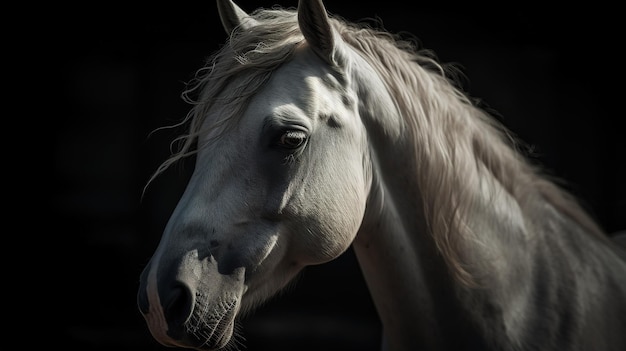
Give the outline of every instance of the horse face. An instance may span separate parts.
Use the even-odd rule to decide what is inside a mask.
[[[195,170],[183,195],[168,223],[160,243],[150,263],[142,275],[139,303],[154,337],[163,344],[212,349],[224,346],[231,338],[235,317],[240,309],[246,310],[283,288],[304,266],[324,263],[337,257],[349,247],[362,221],[370,181],[365,131],[357,115],[356,99],[340,83],[312,50],[301,46],[293,59],[274,72],[269,82],[254,96],[235,126],[214,140],[207,135],[200,138]],[[208,124],[222,110],[216,105],[206,120]]]

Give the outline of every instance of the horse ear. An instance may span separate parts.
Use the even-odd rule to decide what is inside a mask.
[[[334,56],[336,50],[335,33],[332,27],[325,8],[321,0],[299,0],[298,7],[298,21],[300,29],[304,37],[314,51],[324,60],[330,64],[337,64],[336,60]]]
[[[253,26],[255,22],[249,15],[231,0],[217,0],[217,4],[218,10],[222,24],[224,28],[229,36],[235,28],[239,27],[244,30],[249,28]]]

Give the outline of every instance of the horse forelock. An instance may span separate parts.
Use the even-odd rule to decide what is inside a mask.
[[[200,136],[211,132],[212,138],[210,142],[235,125],[246,108],[251,96],[255,94],[269,79],[272,72],[291,57],[298,44],[304,40],[299,30],[295,10],[275,7],[275,9],[258,9],[249,15],[257,20],[253,30],[235,30],[222,47],[212,54],[206,61],[204,66],[197,70],[192,80],[188,82],[181,96],[183,100],[192,106],[186,116],[179,122],[168,128],[184,128],[185,132],[172,141],[172,154],[157,169],[148,181],[146,187],[157,177],[178,161],[193,155],[198,151],[197,142]],[[221,110],[220,116],[212,116],[212,120],[208,121],[209,111],[219,103]]]

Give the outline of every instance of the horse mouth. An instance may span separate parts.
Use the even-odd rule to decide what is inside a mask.
[[[185,328],[188,340],[191,347],[197,350],[216,350],[225,347],[231,340],[234,330],[235,317],[239,308],[238,299],[234,298],[209,304],[206,299],[199,296],[193,313],[185,324]]]

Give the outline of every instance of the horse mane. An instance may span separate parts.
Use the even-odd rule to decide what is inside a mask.
[[[535,165],[531,164],[520,149],[523,145],[496,119],[478,106],[458,87],[454,71],[438,62],[431,52],[419,48],[416,42],[363,23],[351,23],[337,16],[330,16],[331,22],[344,41],[360,54],[380,75],[397,105],[409,137],[414,139],[414,151],[417,179],[423,198],[427,221],[434,240],[453,276],[471,286],[473,279],[463,258],[461,247],[462,240],[477,239],[468,220],[478,205],[477,198],[484,200],[484,191],[498,184],[503,193],[494,193],[486,200],[498,204],[495,198],[516,202],[511,207],[519,211],[518,215],[523,216],[523,209],[536,195],[544,199],[590,232],[603,236],[603,232],[572,196]],[[187,126],[187,133],[174,140],[180,146],[157,170],[149,180],[148,184],[176,162],[197,153],[199,136],[211,131],[212,141],[235,124],[250,97],[270,78],[271,72],[291,57],[295,49],[304,39],[299,29],[295,10],[276,7],[269,9],[258,9],[250,14],[258,23],[254,31],[234,30],[226,44],[213,54],[187,85],[181,97],[193,106],[184,119],[174,126]],[[209,123],[205,123],[210,108],[218,101],[225,106],[225,111]]]
[[[581,206],[577,199],[557,184],[559,180],[546,174],[543,169],[531,163],[522,149],[524,145],[507,128],[491,115],[479,107],[458,87],[457,74],[453,66],[444,66],[437,61],[432,52],[419,48],[414,40],[405,40],[400,36],[381,30],[335,22],[335,26],[342,35],[342,39],[356,49],[380,75],[395,100],[410,135],[414,140],[418,182],[424,203],[426,218],[436,244],[455,277],[466,285],[474,285],[474,279],[465,267],[460,246],[461,239],[478,239],[467,220],[477,205],[476,199],[484,198],[483,190],[493,188],[490,183],[496,182],[507,194],[494,193],[486,201],[497,207],[496,197],[517,201],[514,208],[523,208],[530,200],[531,194],[537,194],[589,232],[605,238],[602,230]]]

